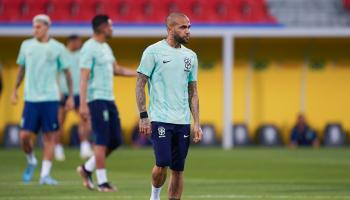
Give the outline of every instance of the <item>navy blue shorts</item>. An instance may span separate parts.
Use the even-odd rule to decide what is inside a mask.
[[[74,107],[77,111],[79,109],[80,103],[80,96],[78,95],[74,95]],[[61,107],[64,107],[66,104],[67,98],[68,100],[68,95],[64,95],[63,99],[61,99],[60,104]]]
[[[190,142],[190,125],[180,125],[167,123],[157,122],[152,122],[152,139],[154,152],[156,160],[156,165],[159,167],[165,167],[170,166],[170,169],[177,171],[184,171],[185,159],[186,159]]]
[[[40,130],[44,133],[57,131],[59,129],[58,116],[59,101],[37,102],[30,102],[26,101],[24,107],[23,113],[22,116],[21,129],[23,130],[30,131],[34,133],[38,133]]]
[[[90,111],[92,128],[95,144],[105,146],[109,149],[114,149],[118,147],[122,144],[121,129],[120,121],[118,112],[116,107],[114,101],[100,100],[95,100],[88,103],[89,109]]]

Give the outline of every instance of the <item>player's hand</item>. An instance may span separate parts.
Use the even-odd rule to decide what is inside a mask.
[[[196,143],[200,142],[202,139],[203,135],[202,130],[199,124],[195,124],[193,128],[193,135],[194,133],[193,141]]]
[[[14,105],[16,105],[18,100],[18,94],[17,90],[14,90],[11,96],[11,103]]]
[[[149,118],[142,118],[141,120],[140,118],[139,125],[139,131],[142,135],[143,134],[147,136],[150,135],[152,131],[151,128],[151,124]]]
[[[85,103],[83,104],[81,104],[79,108],[79,112],[81,119],[85,122],[87,122],[89,120],[90,116],[88,105]]]
[[[67,111],[69,111],[73,109],[74,107],[74,100],[72,96],[69,96],[66,102],[65,109]]]

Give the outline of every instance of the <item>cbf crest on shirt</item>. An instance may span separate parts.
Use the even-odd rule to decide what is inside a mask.
[[[151,121],[162,122],[176,124],[191,124],[191,118],[188,97],[188,82],[197,81],[198,62],[196,54],[191,50],[182,45],[181,48],[174,48],[168,45],[167,41],[163,40],[149,46],[144,52],[139,67],[137,71],[149,77],[149,93],[150,97],[149,112]]]

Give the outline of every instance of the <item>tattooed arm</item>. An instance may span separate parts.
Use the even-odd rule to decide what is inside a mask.
[[[196,143],[200,142],[202,138],[202,131],[200,127],[199,112],[199,101],[197,89],[197,82],[193,81],[194,82],[190,82],[188,86],[189,100],[189,104],[190,108],[194,121],[194,125],[193,130],[194,136],[193,141]]]
[[[145,86],[148,80],[148,77],[145,75],[141,73],[138,73],[136,87],[136,99],[139,112],[139,113],[143,113],[147,111],[146,108],[146,103]],[[149,135],[151,132],[151,126],[150,121],[148,117],[144,118],[140,118],[139,125],[139,129],[141,134]]]

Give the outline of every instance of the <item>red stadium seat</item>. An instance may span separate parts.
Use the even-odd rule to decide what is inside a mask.
[[[233,1],[229,0],[214,0],[210,2],[208,6],[209,9],[207,22],[216,23],[233,23],[241,21],[241,15],[240,6],[241,0],[237,0]]]
[[[80,21],[90,22],[93,17],[98,14],[105,14],[106,12],[106,6],[103,2],[103,0],[76,0],[75,3],[77,3],[79,7],[78,10],[78,15],[72,18],[75,20]]]
[[[125,23],[163,23],[166,17],[170,12],[177,11],[183,12],[189,17],[192,22],[207,23],[248,23],[275,22],[274,18],[270,16],[267,9],[265,0],[185,0],[127,0],[0,0],[0,20],[8,22],[15,21],[15,22],[30,21],[36,14],[45,13],[49,15],[54,22],[90,22],[93,17],[97,14],[108,14],[113,21]]]
[[[139,13],[136,12],[136,7],[135,9],[134,1],[130,0],[105,0],[104,3],[106,5],[106,12],[110,17],[113,21],[118,22],[130,22],[135,20],[139,14]]]
[[[48,0],[26,0],[24,4],[22,6],[21,21],[31,21],[34,16],[40,14],[47,14],[48,9],[47,11]]]
[[[53,21],[69,21],[71,16],[75,14],[72,11],[73,0],[50,0],[49,4],[50,10],[49,14]]]
[[[17,21],[20,19],[22,11],[22,7],[24,3],[24,0],[1,0],[1,7],[0,20],[4,22],[12,22]]]
[[[208,15],[208,10],[212,9],[209,6],[211,5],[205,0],[188,0],[183,2],[183,12],[194,22],[200,22],[202,23],[207,21],[210,17],[209,13]]]
[[[240,10],[241,15],[241,19],[240,20],[245,23],[257,23],[264,22],[262,23],[272,22],[272,17],[269,16],[265,0],[241,0],[240,4],[238,5]]]

